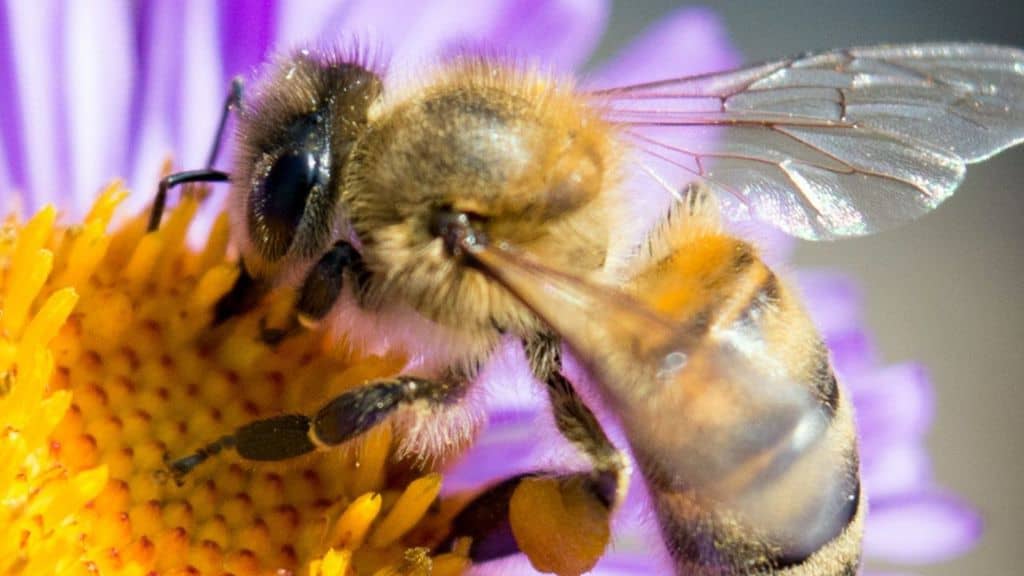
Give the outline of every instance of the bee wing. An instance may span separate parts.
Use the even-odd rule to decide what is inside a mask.
[[[865,47],[805,55],[734,71],[602,90],[591,93],[605,102],[607,118],[620,126],[641,153],[640,159],[657,173],[669,173],[668,185],[679,187],[674,179],[699,177],[717,192],[727,215],[734,219],[761,218],[800,238],[822,240],[869,234],[917,218],[949,197],[964,177],[966,164],[980,161],[1024,140],[1024,51],[1014,48],[969,44],[938,43]]]
[[[806,387],[790,380],[777,360],[761,357],[742,334],[709,334],[697,325],[680,325],[648,308],[642,301],[613,288],[597,285],[552,269],[510,248],[484,244],[462,246],[484,271],[506,287],[551,326],[592,370],[604,395],[618,415],[653,488],[662,492],[693,492],[724,507],[769,533],[783,535],[798,548],[804,542],[817,542],[837,529],[835,510],[812,506],[806,515],[792,513],[792,499],[767,497],[778,478],[810,451],[821,448],[829,423],[820,403]],[[833,477],[830,467],[803,474],[810,483],[820,487],[822,501],[842,501],[833,494],[848,488]],[[650,465],[657,469],[652,479]]]

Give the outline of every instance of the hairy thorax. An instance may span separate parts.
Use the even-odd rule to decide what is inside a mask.
[[[607,257],[609,196],[606,191],[614,187],[616,164],[609,127],[573,93],[543,77],[478,62],[458,66],[433,83],[379,111],[364,137],[357,143],[346,173],[343,201],[372,275],[363,304],[373,309],[399,301],[445,327],[482,336],[508,331],[526,335],[538,329],[537,320],[503,289],[447,252],[433,227],[439,214],[455,212],[467,214],[491,242],[507,242],[556,268],[585,277],[599,276]]]

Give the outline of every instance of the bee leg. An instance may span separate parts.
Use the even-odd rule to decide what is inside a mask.
[[[251,276],[243,263],[238,262],[239,273],[231,289],[219,298],[214,307],[213,325],[218,325],[233,317],[243,314],[254,308],[268,291],[269,287],[266,283]]]
[[[182,184],[198,182],[221,182],[228,181],[229,177],[227,173],[213,169],[220,150],[227,121],[232,109],[240,109],[242,105],[243,91],[243,83],[241,78],[236,77],[232,82],[228,95],[225,100],[218,127],[205,169],[178,172],[167,176],[161,180],[151,210],[147,228],[147,232],[152,232],[158,229],[165,208],[168,190]]]
[[[167,473],[178,482],[204,461],[226,449],[232,449],[242,458],[258,461],[281,461],[301,456],[320,449],[341,445],[361,435],[404,408],[413,409],[413,418],[437,418],[439,413],[458,404],[466,392],[467,382],[463,380],[434,381],[410,376],[400,376],[395,378],[375,381],[346,392],[327,402],[314,415],[286,414],[253,421],[238,428],[233,433],[204,446],[190,455],[169,462]]]
[[[261,338],[266,344],[275,345],[288,336],[301,326],[311,328],[317,326],[328,313],[341,296],[346,270],[354,284],[354,290],[357,294],[362,292],[368,283],[369,272],[364,263],[361,255],[348,241],[337,241],[318,261],[309,271],[299,290],[294,309],[291,316],[284,327],[261,326]]]
[[[347,270],[354,283],[354,292],[359,293],[365,289],[370,275],[360,254],[348,241],[338,241],[320,259],[307,275],[300,289],[296,303],[295,310],[298,319],[303,325],[314,326],[323,319],[341,296],[344,275]]]
[[[206,167],[211,168],[215,165],[222,145],[224,133],[231,110],[242,110],[243,102],[244,83],[241,77],[236,76],[232,79],[228,94],[225,99],[214,140],[207,160]]]
[[[284,326],[269,326],[264,319],[260,322],[260,339],[273,347],[295,332],[300,326],[313,327],[323,319],[341,296],[345,271],[350,272],[357,294],[365,289],[370,276],[359,252],[347,241],[337,241],[318,261],[309,271],[299,290],[294,310]],[[240,272],[232,288],[222,296],[215,306],[214,325],[253,309],[270,288],[266,283],[252,277],[243,264],[239,263]]]
[[[497,559],[522,552],[513,532],[510,510],[514,494],[525,481],[542,479],[554,481],[558,487],[578,486],[595,500],[610,509],[611,503],[604,500],[604,489],[592,474],[586,472],[558,474],[546,471],[534,471],[509,477],[486,489],[477,496],[453,518],[450,532],[447,538],[434,548],[437,553],[443,553],[451,550],[459,538],[470,537],[469,557],[475,564]]]
[[[608,506],[614,506],[620,494],[626,488],[627,461],[623,453],[610,441],[597,418],[562,373],[561,340],[549,334],[543,334],[524,343],[528,359],[535,376],[545,383],[556,425],[561,434],[587,457],[593,467],[593,474],[601,489],[601,494]]]
[[[204,169],[176,172],[165,177],[159,182],[158,191],[153,202],[147,227],[147,232],[153,232],[158,229],[165,207],[168,191],[175,186],[189,183],[204,182],[224,182],[229,180],[229,174],[218,170],[208,168]]]
[[[513,533],[512,500],[519,487],[528,479],[550,480],[561,494],[583,495],[592,509],[599,508],[610,514],[626,489],[628,468],[625,456],[612,444],[595,416],[562,373],[560,339],[544,333],[523,343],[534,374],[545,383],[556,424],[561,434],[585,454],[593,469],[584,472],[552,473],[540,471],[510,477],[480,494],[455,517],[449,537],[438,547],[438,551],[446,551],[458,537],[471,537],[470,556],[473,561],[482,562],[521,552]],[[589,535],[593,530],[582,530]],[[575,498],[567,495],[567,501]]]

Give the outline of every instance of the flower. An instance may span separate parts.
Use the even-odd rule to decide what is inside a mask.
[[[603,29],[608,7],[602,0],[505,0],[488,3],[376,1],[290,3],[237,0],[218,4],[157,1],[133,5],[112,1],[71,4],[56,14],[49,3],[7,3],[0,13],[0,210],[20,201],[29,221],[9,220],[0,235],[2,311],[0,342],[0,375],[4,375],[0,411],[7,424],[0,461],[1,520],[14,535],[0,551],[0,571],[38,573],[99,568],[103,573],[193,566],[247,572],[274,566],[298,567],[308,560],[325,573],[344,573],[346,562],[376,567],[418,562],[413,542],[424,499],[399,495],[436,490],[438,477],[394,478],[383,460],[390,433],[383,428],[352,449],[296,466],[243,468],[229,459],[208,463],[207,480],[183,498],[152,475],[168,446],[193,446],[259,414],[309,407],[367,375],[397,370],[396,358],[366,358],[307,336],[285,345],[278,360],[250,342],[255,318],[243,321],[213,349],[199,336],[210,305],[231,282],[231,268],[223,265],[227,225],[206,209],[200,251],[190,251],[181,241],[198,205],[186,198],[156,236],[142,237],[140,219],[128,220],[106,233],[115,204],[131,215],[144,205],[169,152],[183,168],[203,165],[230,77],[250,73],[278,47],[333,42],[335,31],[347,30],[389,50],[394,77],[468,46],[493,45],[570,72],[585,60]],[[859,411],[864,487],[872,503],[866,538],[866,558],[908,564],[941,560],[971,547],[980,525],[971,509],[933,484],[922,438],[930,423],[930,385],[919,366],[879,367],[859,318],[857,295],[849,282],[832,273],[801,274],[800,284]],[[510,346],[487,366],[491,424],[474,451],[445,476],[446,491],[457,491],[565,455],[556,442],[539,442],[534,425],[546,414],[523,369],[522,354]],[[588,79],[598,86],[716,70],[736,63],[736,55],[713,13],[686,9],[668,17]],[[595,574],[640,574],[662,569],[664,560],[637,481],[616,521],[614,547],[598,564]],[[125,200],[120,186],[110,187],[94,202],[95,191],[113,176],[124,176],[138,193]],[[318,361],[293,372],[287,362],[302,351]],[[433,563],[456,571],[465,561],[457,552]],[[315,369],[338,376],[318,385],[301,375]],[[57,224],[47,201],[58,204],[75,225]],[[519,574],[531,570],[523,558],[511,558],[505,568]],[[774,258],[784,260],[786,243],[771,241]],[[503,569],[495,563],[474,568],[485,575]]]
[[[0,371],[8,388],[0,401],[0,416],[7,426],[0,447],[6,458],[0,477],[5,548],[0,555],[0,573],[48,574],[93,571],[103,574],[214,573],[256,574],[276,570],[297,571],[312,561],[312,574],[344,574],[349,563],[366,572],[414,561],[432,563],[434,573],[457,574],[469,563],[462,548],[432,558],[409,542],[441,487],[438,473],[396,480],[389,463],[391,428],[382,425],[334,457],[301,460],[287,467],[246,468],[228,458],[216,458],[179,487],[166,478],[164,458],[168,451],[199,445],[263,414],[308,410],[311,403],[401,368],[401,357],[363,357],[311,333],[291,339],[276,355],[260,344],[258,319],[231,323],[219,336],[209,333],[214,302],[231,287],[238,269],[226,260],[227,218],[219,217],[202,252],[186,248],[183,235],[198,205],[193,197],[181,202],[158,233],[144,235],[145,221],[141,215],[108,234],[105,228],[126,192],[116,183],[103,193],[79,227],[56,224],[56,210],[47,207],[26,222],[6,220],[0,254],[3,302]]]

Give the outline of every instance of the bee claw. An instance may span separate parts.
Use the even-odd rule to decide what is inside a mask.
[[[159,469],[152,472],[153,479],[160,485],[166,485],[169,480],[173,480],[176,486],[180,487],[184,485],[184,473],[174,467],[174,463],[170,461],[169,453],[165,453],[163,458],[166,468]]]

